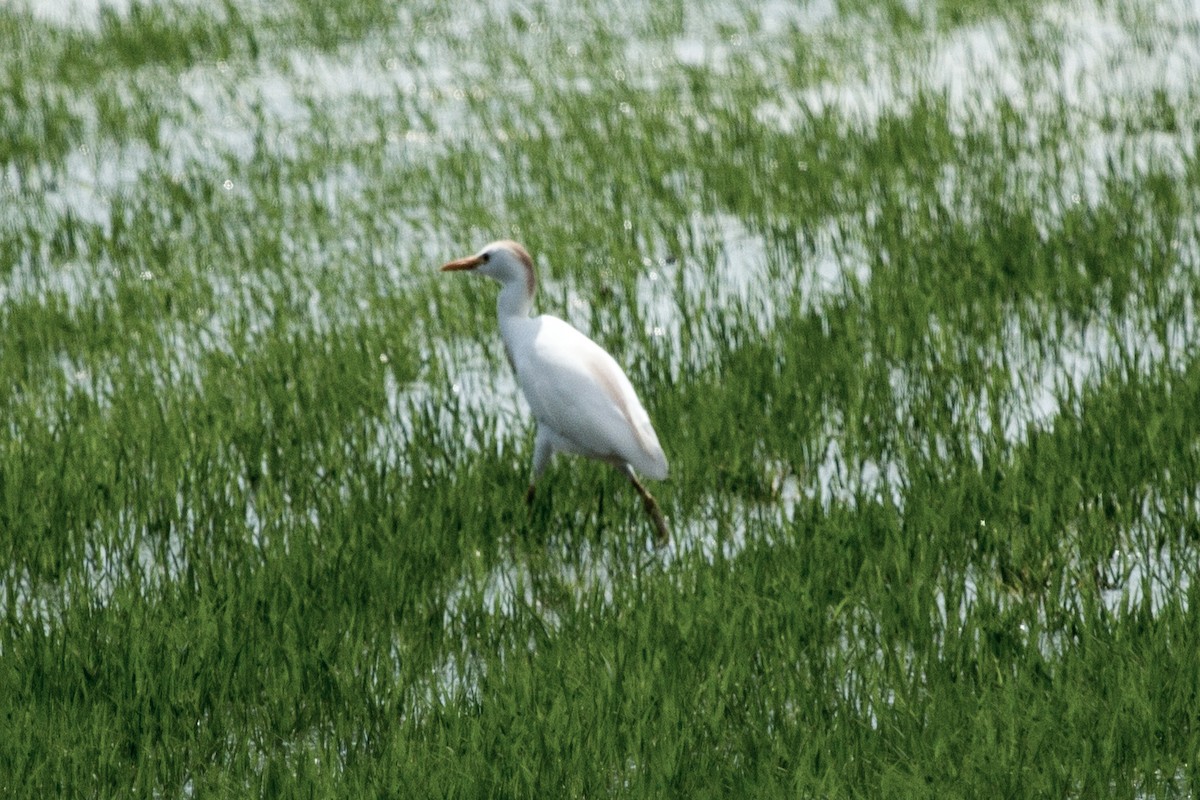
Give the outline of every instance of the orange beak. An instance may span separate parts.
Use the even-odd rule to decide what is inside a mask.
[[[443,265],[440,269],[442,271],[457,271],[473,269],[484,263],[484,259],[478,256],[471,256],[451,261]]]

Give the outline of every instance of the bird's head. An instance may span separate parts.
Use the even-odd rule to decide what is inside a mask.
[[[471,271],[492,278],[504,286],[514,285],[523,287],[526,296],[532,298],[536,290],[536,277],[532,260],[525,248],[517,242],[509,240],[500,240],[488,244],[474,255],[450,261],[441,267],[441,271]]]

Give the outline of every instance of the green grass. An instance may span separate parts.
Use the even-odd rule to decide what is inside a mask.
[[[1197,83],[1171,54],[1198,52],[1197,26],[1146,0],[1116,9],[1084,3],[840,3],[762,14],[751,4],[492,5],[488,9],[292,2],[135,3],[55,22],[11,4],[0,10],[0,795],[15,796],[1192,797],[1199,782],[1200,353],[1196,346],[1200,267]],[[672,478],[652,487],[674,525],[673,548],[658,554],[636,497],[608,467],[564,458],[546,475],[532,511],[521,503],[534,440],[500,347],[491,284],[436,273],[437,265],[501,236],[525,241],[542,269],[541,309],[570,319],[615,353],[638,388],[670,457]]]

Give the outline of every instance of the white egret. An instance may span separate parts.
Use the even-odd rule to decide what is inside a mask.
[[[611,464],[631,482],[656,528],[656,543],[662,547],[670,540],[666,521],[657,503],[638,478],[635,470],[658,481],[667,478],[668,464],[648,415],[626,375],[610,354],[570,324],[551,315],[530,316],[537,285],[534,263],[525,248],[511,240],[494,241],[473,255],[443,264],[441,271],[472,271],[496,280],[501,286],[497,303],[499,326],[507,357],[537,423],[532,475],[526,495],[527,504],[533,501],[536,484],[556,452],[578,454]]]

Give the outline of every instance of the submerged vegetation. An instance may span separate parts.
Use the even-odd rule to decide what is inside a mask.
[[[1200,160],[1200,16],[1172,2],[743,3],[424,4],[131,2],[7,4],[0,9],[0,787],[4,796],[561,796],[798,797],[923,796],[1187,797],[1200,785],[1200,425]],[[671,463],[671,479],[655,486],[676,540],[657,553],[637,499],[609,468],[575,459],[550,469],[531,512],[520,502],[533,449],[532,429],[498,344],[491,288],[441,279],[436,265],[500,236],[524,241],[541,268],[540,309],[566,317],[619,357],[647,406]]]

